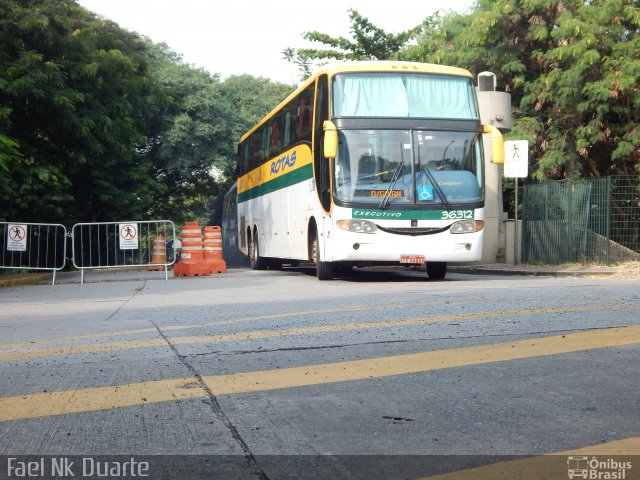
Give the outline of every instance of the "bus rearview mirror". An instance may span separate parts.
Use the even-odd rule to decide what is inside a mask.
[[[338,137],[337,130],[335,124],[331,121],[325,121],[323,125],[324,133],[324,156],[329,159],[337,157],[338,141]]]
[[[497,128],[492,125],[482,124],[482,133],[491,134],[492,158],[492,163],[497,164],[504,164],[504,144],[503,137],[501,133]]]

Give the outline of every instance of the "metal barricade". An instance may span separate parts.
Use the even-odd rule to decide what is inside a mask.
[[[101,269],[147,267],[162,267],[165,272],[165,280],[168,280],[168,267],[175,262],[174,249],[165,247],[174,244],[176,237],[174,223],[168,220],[158,220],[154,221],[131,221],[92,223],[79,223],[73,226],[71,234],[72,240],[72,255],[73,265],[81,271],[81,283],[84,283],[84,269]],[[160,242],[164,242],[164,255],[154,252],[154,247]]]
[[[2,260],[0,268],[5,269],[40,270],[51,271],[53,275],[51,284],[55,286],[56,272],[64,268],[66,264],[66,250],[67,230],[63,225],[20,222],[0,222],[0,243],[2,254]]]

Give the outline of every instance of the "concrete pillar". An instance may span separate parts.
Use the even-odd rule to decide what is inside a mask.
[[[484,145],[485,160],[485,222],[483,255],[481,263],[489,263],[504,262],[506,251],[506,236],[504,225],[502,190],[502,182],[503,170],[502,166],[491,163],[491,143],[485,140]],[[511,103],[510,94],[502,92],[490,91],[482,91],[483,88],[495,87],[495,82],[487,81],[486,77],[492,75],[484,71],[479,77],[481,89],[477,93],[479,102],[481,123],[496,126],[504,134],[512,129]]]

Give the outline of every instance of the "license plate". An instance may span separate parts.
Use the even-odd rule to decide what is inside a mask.
[[[424,263],[424,256],[418,255],[402,255],[400,258],[400,263],[407,264],[420,264]]]

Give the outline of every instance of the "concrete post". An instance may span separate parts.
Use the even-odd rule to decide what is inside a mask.
[[[484,143],[485,165],[485,216],[484,245],[481,263],[505,262],[506,237],[504,225],[502,190],[502,167],[491,162],[491,145],[488,141]],[[503,134],[511,130],[512,126],[511,105],[511,98],[509,93],[482,90],[485,88],[495,88],[495,82],[487,81],[486,77],[491,76],[489,72],[484,72],[479,75],[479,86],[478,97],[481,123],[496,126]]]

